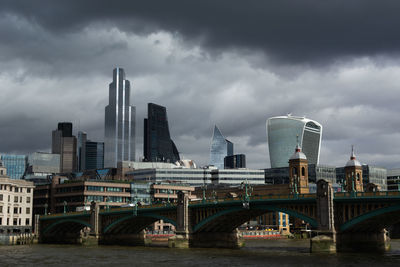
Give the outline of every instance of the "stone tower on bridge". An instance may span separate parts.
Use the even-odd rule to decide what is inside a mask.
[[[296,193],[303,194],[309,193],[308,176],[308,161],[306,156],[301,150],[301,149],[298,143],[296,147],[294,153],[289,160],[289,183],[291,187],[293,193],[298,194]]]
[[[348,192],[362,192],[363,190],[363,184],[362,167],[361,163],[357,160],[354,151],[354,146],[352,146],[352,150],[351,154],[350,159],[346,164],[345,169],[346,188],[344,189]]]

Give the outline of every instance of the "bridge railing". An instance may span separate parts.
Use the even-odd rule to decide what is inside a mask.
[[[400,197],[400,191],[377,191],[375,192],[338,192],[334,194],[334,197],[337,198],[342,198],[361,197]]]
[[[62,216],[71,216],[75,215],[90,214],[90,211],[84,210],[86,211],[77,211],[62,213],[57,213],[44,215],[40,215],[41,220],[43,218],[49,219],[50,218]]]
[[[190,201],[189,205],[190,204],[204,204],[208,203],[208,204],[212,203],[216,204],[217,203],[233,201],[243,201],[247,200],[251,201],[256,200],[278,200],[299,199],[305,199],[316,198],[316,194],[285,194],[263,195],[250,196],[246,199],[243,197],[236,197],[214,198],[209,198],[202,200]]]

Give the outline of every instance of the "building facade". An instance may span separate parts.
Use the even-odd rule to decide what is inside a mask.
[[[68,122],[62,122],[58,124],[58,129],[52,132],[52,154],[60,154],[60,173],[68,173],[73,172],[77,170],[77,141],[76,137],[72,135],[72,123]]]
[[[78,132],[77,147],[77,162],[78,166],[77,167],[77,171],[82,171],[86,170],[86,159],[85,161],[86,150],[87,134],[84,132],[80,131]]]
[[[104,143],[102,142],[97,142],[87,141],[85,145],[85,166],[86,170],[104,169]]]
[[[21,180],[10,179],[7,175],[7,171],[0,161],[0,233],[30,233],[32,229],[32,216],[33,192],[34,186],[32,182]]]
[[[212,165],[218,168],[219,169],[223,169],[224,167],[224,161],[225,157],[230,156],[232,156],[234,152],[234,148],[233,143],[226,139],[216,125],[215,125],[211,144],[210,157],[210,165]]]
[[[166,108],[162,106],[150,103],[148,105],[148,118],[144,120],[144,144],[143,148],[144,154],[144,160],[151,162],[171,162],[173,163],[180,160],[179,153],[174,143],[170,137]]]
[[[297,142],[296,137],[299,136],[299,144],[303,152],[306,156],[310,164],[318,164],[319,160],[322,132],[322,125],[315,121],[302,117],[297,117],[289,115],[287,116],[282,116],[269,118],[267,121],[267,129],[269,152],[271,168],[288,167],[288,160],[293,153],[293,147],[295,147]]]
[[[7,168],[7,175],[12,179],[19,179],[23,178],[24,175],[26,170],[27,164],[27,157],[28,156],[24,155],[23,155],[1,154],[1,161],[3,162],[3,166]]]
[[[388,190],[387,177],[388,172],[386,168],[368,165],[363,164],[362,166],[363,184],[364,188],[366,188],[368,183],[372,183],[378,186],[380,191],[386,191]]]
[[[224,168],[227,169],[233,169],[242,168],[246,168],[246,158],[244,154],[235,154],[237,155],[227,156],[224,159]]]
[[[400,191],[400,169],[390,169],[392,170],[387,170],[387,190],[390,191]]]
[[[25,180],[34,182],[35,186],[37,184],[48,183],[48,176],[60,173],[60,154],[55,154],[43,152],[36,152],[28,155],[28,165],[27,170],[24,177]]]
[[[105,134],[104,155],[105,153],[104,166],[107,168],[116,168],[119,161],[135,161],[135,116],[136,112],[134,107],[130,105],[130,84],[129,80],[125,79],[125,71],[121,68],[117,68],[113,70],[113,80],[109,87],[109,103],[105,110]]]

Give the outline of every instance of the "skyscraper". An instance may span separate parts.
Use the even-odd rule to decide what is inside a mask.
[[[102,169],[104,166],[104,143],[102,142],[97,142],[87,141],[85,145],[85,170],[89,170]]]
[[[111,167],[117,167],[117,162],[124,161],[135,161],[135,107],[130,106],[130,81],[125,79],[125,71],[121,68],[117,68],[113,70],[113,80],[109,87],[109,104],[105,109],[105,143],[104,147],[105,151],[105,155],[104,166],[108,168]]]
[[[315,121],[302,117],[297,117],[288,115],[286,116],[281,116],[269,118],[267,121],[267,131],[271,168],[287,167],[289,159],[293,153],[293,147],[296,147],[297,143],[297,135],[299,139],[299,144],[307,158],[309,164],[318,164],[319,160],[320,149],[322,133],[322,125]]]
[[[21,179],[23,176],[26,170],[27,162],[27,157],[28,156],[24,155],[23,155],[1,154],[1,157],[0,157],[4,167],[7,168],[7,175],[12,179]]]
[[[60,169],[61,173],[67,173],[76,171],[77,167],[77,141],[76,137],[72,135],[72,123],[68,122],[62,122],[58,124],[58,129],[52,132],[52,154],[60,154]]]
[[[86,150],[87,134],[84,132],[80,131],[78,132],[77,149],[78,167],[78,171],[82,171],[86,170],[86,162],[85,160]]]
[[[148,103],[148,118],[144,120],[144,157],[146,161],[155,162],[171,162],[173,163],[181,159],[180,158],[179,153],[174,143],[170,137],[166,108],[162,106],[152,103]]]
[[[226,139],[216,125],[215,125],[211,144],[210,159],[210,165],[213,165],[219,169],[224,169],[224,158],[228,156],[232,156],[233,154],[233,143]]]

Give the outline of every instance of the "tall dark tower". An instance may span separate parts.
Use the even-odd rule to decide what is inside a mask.
[[[354,151],[354,146],[352,146],[352,150],[351,154],[350,159],[346,164],[345,168],[346,190],[348,192],[356,191],[357,192],[362,192],[363,190],[363,182],[362,167],[361,163],[357,160]]]
[[[292,188],[293,192],[301,194],[305,194],[309,193],[308,176],[308,161],[306,156],[301,150],[301,149],[298,143],[294,153],[289,160],[289,182]]]
[[[77,141],[76,137],[72,135],[72,123],[68,122],[62,122],[58,124],[58,128],[52,132],[52,154],[60,154],[60,173],[68,173],[73,172],[77,170]]]
[[[105,122],[104,167],[117,167],[117,163],[121,161],[135,161],[135,107],[130,106],[130,81],[125,79],[125,71],[121,68],[117,68],[113,70],[113,81],[109,86],[109,104],[105,109]]]
[[[177,148],[172,140],[171,141],[168,123],[166,108],[162,106],[152,103],[148,103],[148,118],[144,120],[144,157],[146,161],[155,162],[175,162],[181,159],[180,158]]]

